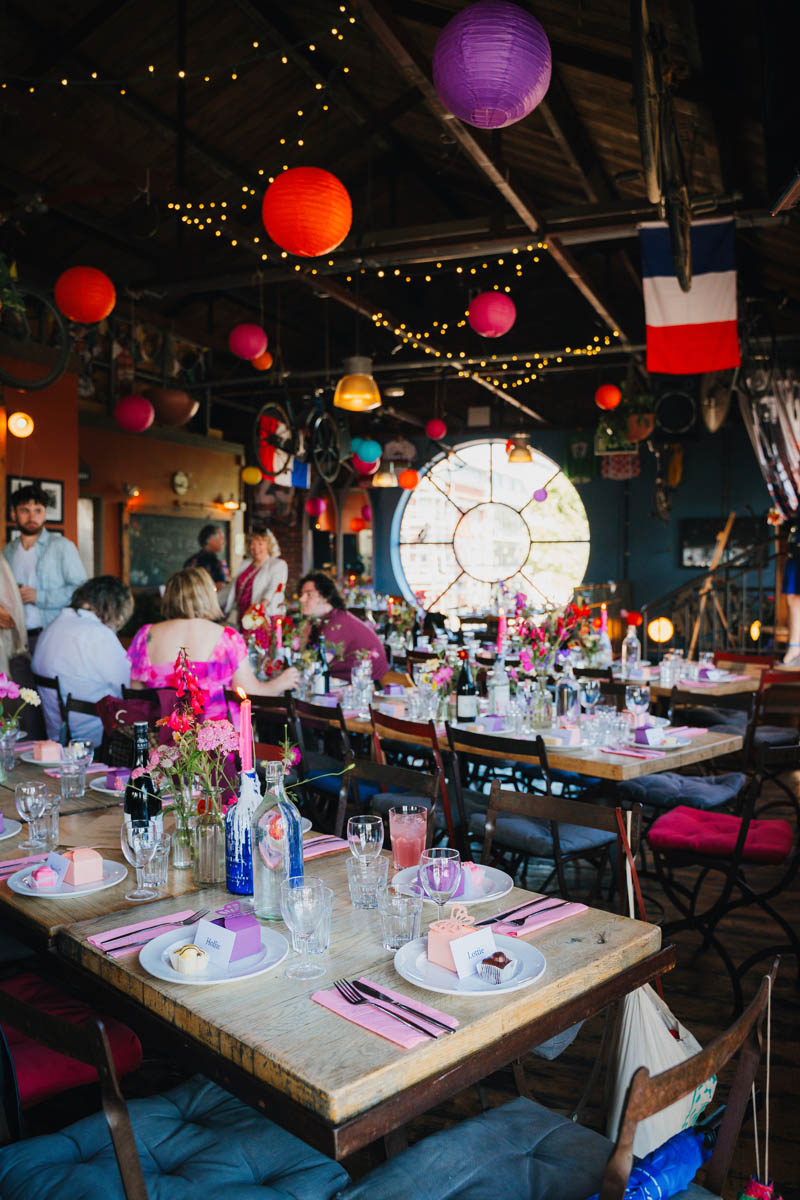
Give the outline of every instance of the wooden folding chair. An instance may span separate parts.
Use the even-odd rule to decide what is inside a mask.
[[[316,803],[309,801],[316,810],[315,823],[324,822],[330,828],[337,812],[340,786],[340,774],[352,749],[340,703],[332,707],[298,700],[293,702],[295,739],[301,754],[298,775],[305,793],[311,791],[318,799]]]
[[[74,736],[71,728],[69,719],[70,713],[77,713],[94,717],[99,719],[99,715],[97,702],[81,700],[69,693],[64,707],[64,718],[68,743]]]
[[[65,723],[65,705],[58,678],[44,676],[36,673],[32,673],[33,686],[37,691],[46,690],[52,690],[56,692],[60,721]]]
[[[348,805],[356,812],[372,811],[380,814],[384,820],[385,832],[385,845],[389,845],[388,809],[396,805],[420,805],[428,810],[426,846],[432,844],[435,829],[434,812],[436,799],[440,790],[440,772],[438,767],[429,773],[357,758],[350,754],[346,765],[351,766],[342,777],[339,801],[333,832],[341,837],[345,836],[345,821]]]

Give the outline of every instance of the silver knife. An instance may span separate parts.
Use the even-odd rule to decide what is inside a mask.
[[[489,925],[503,921],[516,914],[521,914],[523,910],[531,909],[541,904],[554,899],[559,899],[555,896],[547,895],[526,903],[519,905],[512,909],[476,922],[475,928],[479,927]]]
[[[395,1020],[424,1034],[436,1041],[440,1035],[420,1025],[408,1018],[396,1013],[373,1000],[369,999],[365,997],[365,1002],[378,1011],[383,1013],[389,1016]]]
[[[125,949],[138,947],[143,945],[164,933],[169,932],[176,932],[182,927],[181,923],[171,924],[168,923],[162,926],[156,926],[152,927],[153,931],[141,931],[147,933],[147,935],[135,941],[125,941],[124,938],[112,943],[97,948],[101,950],[105,953],[115,950]]]
[[[395,1000],[387,994],[369,985],[364,984],[356,980],[351,980],[351,986],[365,995],[379,999],[392,1005],[450,1033],[455,1033],[457,1029],[442,1022],[435,1018],[431,1017],[411,1006],[406,1005]]]

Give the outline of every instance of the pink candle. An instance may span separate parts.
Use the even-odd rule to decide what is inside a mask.
[[[282,619],[279,615],[276,619],[275,634],[275,649],[277,655],[282,649]]]
[[[498,611],[497,653],[502,653],[506,634],[507,621],[504,609],[501,607]]]
[[[243,697],[240,708],[239,751],[242,771],[247,772],[253,770],[253,746],[251,702],[240,688],[236,691]]]
[[[605,602],[601,603],[600,620],[600,629],[603,633],[607,631],[607,606]]]

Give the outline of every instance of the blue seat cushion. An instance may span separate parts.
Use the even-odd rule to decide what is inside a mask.
[[[304,765],[308,782],[314,780],[307,785],[323,793],[338,795],[342,784],[342,773],[344,769],[344,762],[336,757],[312,750],[304,755]],[[371,793],[368,785],[360,785],[361,796],[365,801]]]
[[[720,725],[735,726],[743,733],[747,726],[748,720],[748,711],[728,707],[704,705],[679,705],[674,709],[673,718],[673,724],[680,724],[713,728]]]
[[[202,1197],[223,1197],[227,1200],[329,1200],[349,1182],[346,1170],[209,1081],[198,1077],[162,1095],[133,1101],[128,1105],[150,1200],[198,1200]],[[100,1114],[84,1119],[55,1134],[30,1139],[0,1149],[0,1196],[5,1200],[124,1200],[123,1189],[105,1117]]]
[[[670,772],[665,772],[618,783],[618,793],[625,804],[640,803],[644,806],[665,810],[671,809],[679,805],[708,810],[718,807],[733,800],[740,792],[746,781],[746,776],[742,773],[735,772],[717,776],[702,777],[686,776]]]
[[[583,1200],[598,1192],[612,1143],[605,1137],[522,1097],[423,1140],[381,1165],[338,1196],[337,1200],[490,1200],[493,1196],[516,1200]],[[712,1200],[712,1193],[693,1183],[672,1200]]]
[[[553,839],[549,822],[522,816],[499,813],[492,843],[536,857],[553,858]],[[616,842],[616,833],[567,824],[559,823],[558,828],[560,848],[562,855],[588,852]],[[475,814],[470,821],[470,833],[483,839],[485,828],[485,814]]]
[[[771,747],[775,746],[796,745],[800,739],[800,734],[796,728],[765,725],[757,725],[754,734],[754,742],[756,746],[766,746]]]

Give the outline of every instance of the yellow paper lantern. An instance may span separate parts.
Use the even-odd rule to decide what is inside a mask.
[[[254,486],[258,485],[262,479],[262,472],[259,467],[252,466],[248,466],[242,469],[241,474],[242,481],[247,485]]]
[[[648,637],[653,641],[660,644],[670,641],[674,635],[674,626],[671,620],[666,617],[660,617],[652,620],[648,623],[647,630]]]

